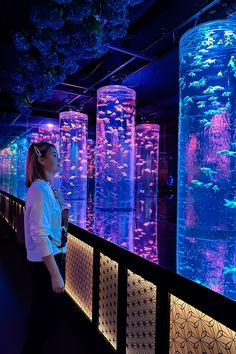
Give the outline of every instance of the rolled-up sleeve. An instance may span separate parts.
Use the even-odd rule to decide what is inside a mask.
[[[41,189],[35,188],[33,192],[29,213],[29,220],[30,234],[33,241],[37,246],[38,254],[43,257],[47,256],[53,253],[52,245],[49,239],[51,223],[50,212],[50,207],[48,197],[46,193]]]

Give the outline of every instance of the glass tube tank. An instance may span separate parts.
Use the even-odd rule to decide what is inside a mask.
[[[87,200],[87,127],[88,115],[74,111],[60,112],[60,145],[61,171],[61,186],[65,199],[78,200]]]
[[[96,177],[95,198],[96,208],[107,210],[132,210],[134,207],[134,150],[135,128],[135,107],[136,95],[135,91],[125,86],[115,85],[101,87],[97,93],[97,109],[96,142]]]
[[[92,139],[88,139],[87,142],[87,179],[88,177],[87,184],[87,191],[88,199],[93,201],[95,189],[95,147],[96,145],[94,140]]]
[[[223,20],[205,23],[190,30],[182,38],[180,44],[180,105],[179,128],[178,202],[178,239],[177,250],[178,254],[177,265],[179,273],[226,296],[236,300],[236,167],[236,107],[235,103],[236,93],[236,21]]]
[[[153,197],[157,197],[158,185],[158,172],[159,150],[159,125],[155,124],[140,124],[136,126],[136,197],[139,198]]]
[[[58,152],[59,154],[59,141],[60,135],[59,126],[51,123],[46,123],[48,124],[40,125],[39,128],[39,141],[45,141],[47,142],[55,145]]]

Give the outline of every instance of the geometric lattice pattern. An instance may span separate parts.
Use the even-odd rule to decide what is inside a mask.
[[[69,234],[68,235],[67,249],[66,264],[66,276],[65,289],[66,291],[80,308],[83,310],[90,320],[92,319],[92,305],[93,273],[93,248],[80,240]]]
[[[170,354],[236,354],[236,333],[200,311],[183,301],[172,295],[171,296],[170,323]],[[233,316],[236,314],[229,314],[229,316]]]
[[[127,306],[127,322],[126,345],[126,353],[136,353],[134,354],[143,353],[148,354],[155,353],[155,341],[156,319],[156,294],[157,296],[156,286],[152,283],[146,280],[140,276],[128,270]]]
[[[100,264],[99,287],[99,331],[102,333],[115,349],[117,348],[117,305],[118,283],[118,264],[114,261],[100,253]]]

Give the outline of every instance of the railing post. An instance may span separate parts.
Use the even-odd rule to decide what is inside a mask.
[[[168,354],[169,352],[169,341],[170,319],[170,297],[168,291],[168,290],[164,284],[160,284],[159,287],[157,284],[156,305],[156,353],[159,354]]]
[[[117,312],[117,353],[122,354],[126,353],[126,338],[127,316],[127,270],[123,265],[119,264],[118,273],[118,291]]]

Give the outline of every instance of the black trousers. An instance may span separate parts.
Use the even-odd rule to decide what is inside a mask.
[[[32,303],[27,325],[28,332],[26,341],[20,354],[43,354],[43,349],[48,339],[60,321],[63,317],[63,304],[65,300],[65,294],[63,293],[58,294],[52,291],[52,287],[50,274],[44,262],[28,262],[30,273],[31,274],[33,291],[32,296]],[[64,279],[65,271],[65,263],[62,254],[59,254],[54,257],[61,273]]]

